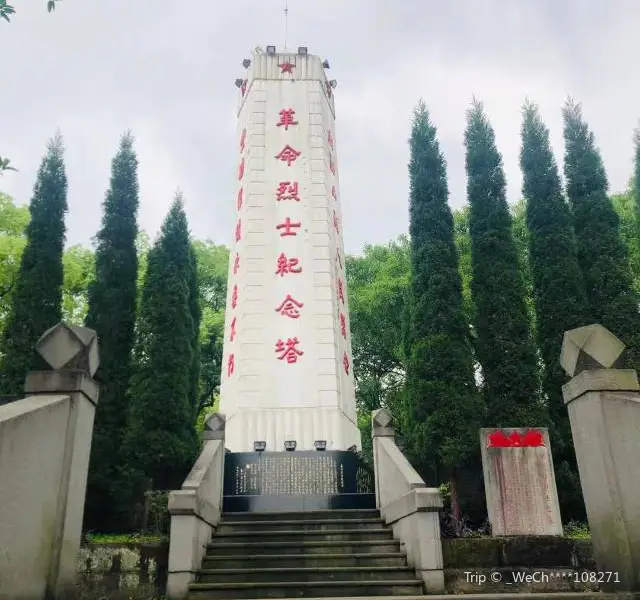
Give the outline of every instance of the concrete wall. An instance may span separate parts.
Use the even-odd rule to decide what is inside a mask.
[[[0,407],[0,515],[0,599],[13,600],[43,598],[52,560],[58,513],[58,508],[65,463],[65,451],[71,413],[71,396],[31,397]]]

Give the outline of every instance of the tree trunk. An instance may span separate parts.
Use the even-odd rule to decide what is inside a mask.
[[[455,522],[459,524],[461,517],[459,501],[456,483],[456,470],[454,469],[451,474],[449,482],[450,488],[450,492],[451,514]]]

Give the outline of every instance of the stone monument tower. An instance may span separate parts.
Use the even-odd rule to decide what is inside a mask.
[[[238,121],[236,216],[230,259],[221,388],[220,411],[226,415],[226,447],[233,452],[251,452],[262,445],[268,451],[282,451],[286,449],[311,450],[326,443],[326,450],[360,449],[360,433],[357,429],[336,149],[334,83],[326,78],[328,64],[302,47],[296,51],[277,52],[275,46],[267,46],[266,53],[256,48],[250,61],[245,59],[246,77],[235,81],[240,90]]]

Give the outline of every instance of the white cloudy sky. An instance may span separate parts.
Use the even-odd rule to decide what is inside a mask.
[[[550,129],[558,160],[562,159],[560,107],[568,94],[580,100],[604,156],[612,191],[624,189],[632,170],[632,132],[640,115],[640,72],[637,59],[640,1],[634,0],[289,0],[289,47],[304,45],[331,61],[331,76],[337,79],[337,136],[347,252],[356,252],[366,243],[383,243],[407,231],[407,140],[412,109],[421,96],[430,107],[448,163],[452,207],[465,203],[463,132],[465,111],[473,94],[484,101],[504,157],[510,202],[519,198],[521,178],[518,165],[520,105],[527,95],[537,102]],[[232,234],[237,141],[234,112],[238,93],[233,81],[243,73],[241,62],[255,45],[284,45],[283,0],[172,0],[63,0],[54,14],[47,14],[42,0],[12,0],[17,10],[11,25],[0,21],[0,156],[9,156],[19,171],[0,178],[0,191],[11,194],[20,203],[27,203],[46,142],[59,126],[66,140],[69,189],[68,243],[87,243],[97,230],[112,157],[122,131],[132,128],[140,161],[141,227],[155,235],[176,187],[183,190],[193,235],[228,244]]]

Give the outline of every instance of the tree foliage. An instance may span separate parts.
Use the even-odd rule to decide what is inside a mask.
[[[95,277],[88,289],[88,311],[85,324],[96,331],[100,342],[101,363],[95,377],[100,384],[100,402],[97,408],[92,446],[85,516],[88,525],[99,522],[108,529],[116,528],[117,513],[125,508],[119,505],[119,489],[118,466],[122,459],[121,450],[126,425],[128,402],[127,392],[131,374],[131,356],[134,340],[136,314],[138,265],[136,243],[138,233],[137,218],[139,188],[137,170],[138,163],[131,134],[127,133],[121,139],[118,151],[112,161],[110,184],[103,203],[104,210],[95,253]]]
[[[520,160],[524,180],[523,191],[526,201],[526,222],[528,231],[529,253],[537,319],[537,342],[543,362],[543,388],[546,395],[552,426],[553,449],[557,475],[565,474],[564,478],[558,477],[558,488],[564,515],[583,511],[579,483],[573,475],[577,470],[567,410],[564,404],[561,390],[566,378],[559,361],[564,332],[589,323],[588,304],[583,278],[578,264],[575,240],[569,207],[563,195],[559,172],[551,149],[548,130],[544,124],[535,105],[528,103],[523,108],[522,141]]]
[[[628,349],[627,357],[628,365],[634,368],[640,368],[640,315],[638,311],[638,298],[632,289],[628,254],[620,235],[618,216],[607,193],[608,181],[600,153],[595,144],[595,138],[583,118],[581,106],[569,99],[563,108],[565,148],[565,175],[567,183],[567,193],[572,210],[578,253],[578,259],[584,278],[592,318],[607,328],[624,342]]]
[[[2,337],[2,355],[0,363],[0,394],[22,394],[26,373],[39,364],[34,350],[35,344],[42,334],[61,320],[62,309],[63,264],[62,259],[65,237],[65,214],[67,210],[67,180],[64,166],[62,137],[58,134],[49,142],[47,152],[41,163],[29,208],[31,218],[26,229],[26,244],[22,254],[9,311]]]
[[[467,324],[464,317],[461,280],[458,270],[458,260],[454,238],[453,218],[448,205],[448,189],[445,163],[426,106],[421,101],[414,114],[410,144],[410,205],[411,272],[409,300],[410,304],[411,352],[407,364],[406,406],[403,429],[409,440],[411,454],[416,465],[434,468],[435,483],[439,483],[465,461],[477,448],[477,428],[483,417],[481,403],[475,386],[472,355]]]
[[[197,440],[194,415],[194,400],[190,396],[195,352],[192,304],[193,253],[182,198],[177,195],[161,228],[161,234],[149,252],[138,322],[138,337],[135,348],[135,368],[131,380],[130,392],[131,398],[129,421],[124,443],[124,454],[128,463],[127,477],[135,483],[134,497],[138,498],[142,488],[177,489],[190,468],[197,453]]]
[[[474,101],[472,108],[468,111],[465,135],[467,179],[467,192],[470,209],[470,232],[472,248],[472,289],[475,307],[476,352],[482,368],[484,394],[487,410],[487,424],[493,426],[539,426],[544,425],[542,408],[538,398],[537,359],[526,307],[524,282],[519,267],[517,248],[512,235],[512,222],[505,196],[506,185],[501,156],[496,147],[494,132],[485,114],[481,103]]]

